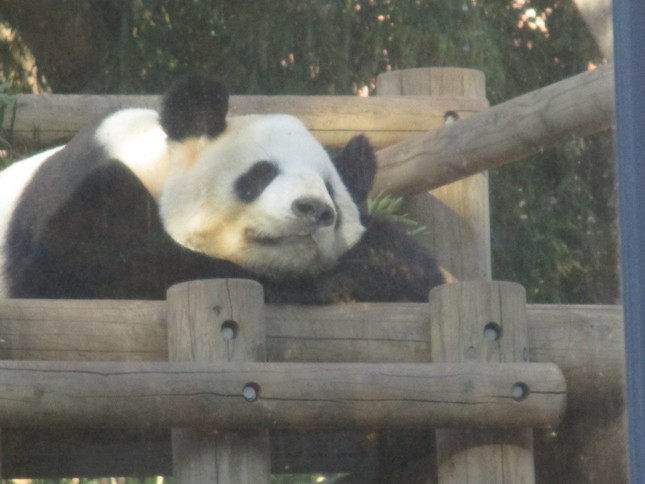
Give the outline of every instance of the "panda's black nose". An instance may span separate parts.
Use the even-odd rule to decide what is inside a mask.
[[[329,226],[333,224],[335,220],[335,213],[332,207],[316,198],[307,197],[303,197],[295,200],[292,204],[292,210],[297,217],[319,226]]]

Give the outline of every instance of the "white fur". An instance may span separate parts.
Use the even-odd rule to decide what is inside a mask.
[[[342,254],[357,242],[364,230],[360,223],[359,212],[326,152],[298,119],[284,115],[229,117],[227,130],[214,140],[202,140],[198,151],[193,144],[187,151],[184,143],[177,143],[171,147],[171,162],[167,181],[159,199],[160,211],[166,229],[180,244],[211,256],[230,260],[263,274],[278,276],[290,273],[302,274],[315,273],[334,264]],[[333,203],[324,182],[330,183],[334,192],[334,199],[342,221],[338,230],[334,225],[312,229],[296,217],[291,208],[293,201],[301,197],[313,197],[333,207]],[[277,164],[280,173],[253,203],[246,205],[237,199],[233,189],[235,180],[261,159]],[[269,246],[249,241],[249,234],[280,239],[280,243]],[[188,163],[185,158],[197,152],[196,159]]]
[[[158,197],[166,177],[168,168],[166,136],[159,124],[157,111],[147,109],[125,109],[114,113],[106,118],[97,129],[95,137],[96,141],[105,148],[111,158],[118,159],[131,169],[153,196]]]
[[[15,209],[21,195],[27,185],[43,162],[63,147],[56,147],[21,161],[13,164],[7,168],[0,172],[0,297],[6,297],[7,289],[5,282],[4,274],[6,247],[6,238],[12,214]]]

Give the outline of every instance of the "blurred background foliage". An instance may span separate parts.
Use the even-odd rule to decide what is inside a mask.
[[[604,61],[572,0],[227,0],[209,2],[196,0],[59,0],[55,3],[38,0],[0,0],[0,92],[111,93],[161,93],[174,78],[188,71],[204,70],[218,74],[234,94],[268,94],[345,95],[374,93],[376,75],[389,70],[433,66],[469,67],[482,70],[486,76],[488,97],[492,105],[584,71]],[[618,298],[615,210],[616,206],[612,132],[577,140],[490,173],[494,277],[524,283],[530,302],[615,303]]]

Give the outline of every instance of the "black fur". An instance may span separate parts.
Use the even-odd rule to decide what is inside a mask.
[[[367,200],[369,192],[372,187],[377,167],[376,158],[372,147],[368,139],[363,135],[359,135],[352,138],[336,158],[334,161],[338,171],[345,186],[349,188],[352,198],[363,214],[367,214]]]
[[[262,192],[272,181],[278,175],[279,171],[276,165],[268,161],[258,161],[244,174],[236,180],[234,188],[237,197],[244,203],[250,203],[257,199]]]
[[[228,91],[216,80],[206,75],[191,75],[180,80],[172,86],[163,98],[160,115],[160,123],[171,140],[181,141],[191,137],[207,136],[213,138],[225,130],[226,126],[226,116],[228,109]]]
[[[343,256],[335,268],[314,278],[303,278],[280,282],[262,281],[265,287],[265,297],[268,302],[299,304],[326,304],[344,302],[427,302],[430,289],[445,282],[435,259],[429,251],[423,247],[396,224],[380,216],[369,216],[365,234],[358,244]]]

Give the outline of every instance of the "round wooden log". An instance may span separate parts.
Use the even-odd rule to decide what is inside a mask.
[[[491,279],[491,258],[489,226],[488,177],[486,172],[473,175],[438,188],[428,193],[420,193],[407,197],[404,207],[405,212],[426,227],[426,231],[417,236],[421,242],[435,254],[440,265],[448,273],[447,282],[455,278],[462,280],[475,279]],[[397,96],[403,99],[409,96],[434,98],[453,97],[478,101],[483,109],[487,108],[485,77],[481,71],[461,68],[416,68],[380,74],[377,79],[377,93],[382,100]],[[436,130],[444,126],[446,122],[467,117],[473,113],[446,111],[443,119],[429,118],[428,131]],[[420,475],[427,476],[436,474],[434,456],[428,456],[425,463],[418,463],[413,466]],[[384,480],[410,480],[418,477],[390,475],[391,470],[383,468]],[[383,183],[379,182],[372,193],[383,190]],[[387,161],[379,154],[379,161]],[[390,456],[380,460],[391,461]]]
[[[193,281],[176,285],[168,289],[168,338],[169,360],[176,361],[213,362],[222,361],[266,361],[264,303],[263,287],[255,281],[223,279],[219,280]],[[269,435],[266,430],[253,430],[246,432],[218,432],[217,426],[209,428],[173,430],[172,435],[174,481],[180,484],[203,483],[231,484],[244,483],[251,484],[269,482],[270,466]]]
[[[446,67],[429,67],[427,68],[415,68],[393,71],[381,74],[377,78],[377,92],[379,96],[430,96],[436,98],[453,97],[470,100],[474,104],[484,107],[488,104],[486,100],[485,77],[482,71],[473,69]],[[460,112],[453,114],[461,116]],[[443,119],[439,124],[443,124]]]
[[[64,361],[168,361],[167,334],[167,304],[162,301],[17,300],[0,300],[0,359]],[[429,310],[427,304],[411,303],[352,303],[321,307],[313,306],[266,305],[268,360],[276,362],[428,362],[430,357],[427,341]],[[624,344],[623,315],[621,306],[585,305],[527,305],[530,361],[543,363],[552,362],[559,366],[567,378],[569,407],[594,407],[601,401],[621,404],[624,392]]]
[[[485,171],[435,189],[429,193],[422,193],[408,198],[404,210],[428,229],[418,236],[422,242],[434,252],[440,265],[458,280],[491,279],[490,222],[488,196],[488,177]],[[380,75],[377,79],[377,91],[380,96],[427,96],[436,98],[456,96],[465,99],[478,100],[483,109],[488,105],[485,95],[485,78],[482,72],[470,69],[446,68],[420,68],[393,72]],[[466,118],[472,113],[446,113],[445,119],[434,120],[434,124],[428,124],[428,130],[440,128],[453,117]],[[379,174],[380,187],[388,187],[388,181]]]
[[[0,361],[0,425],[13,427],[138,428],[198,427],[207,435],[211,429],[225,435],[224,430],[289,429],[332,429],[427,428],[439,426],[553,427],[561,418],[566,396],[564,377],[554,364],[501,363],[485,365],[469,363],[430,364],[292,363],[243,362],[201,363],[27,362]],[[525,398],[517,399],[513,394],[513,387],[521,383],[532,390]]]
[[[300,118],[319,141],[326,146],[343,146],[353,135],[366,134],[376,147],[388,146],[413,135],[427,132],[429,122],[438,126],[443,120],[445,111],[453,111],[463,116],[483,109],[485,101],[481,98],[461,97],[456,95],[438,98],[382,99],[351,96],[230,96],[230,115],[282,113],[295,115]],[[133,107],[158,109],[160,96],[78,95],[19,95],[14,96],[0,96],[0,103],[6,102],[8,107],[0,129],[12,143],[36,147],[65,142],[93,120],[114,110]]]
[[[524,287],[513,283],[478,281],[470,281],[436,287],[430,292],[432,362],[458,362],[487,363],[496,362],[527,361],[529,352]],[[437,429],[437,443],[439,484],[464,484],[521,482],[529,484],[535,482],[532,430],[486,430],[479,428],[456,430]],[[529,385],[517,384],[512,387],[519,400],[532,392]]]
[[[446,271],[451,279],[490,278],[490,250],[487,237],[480,240],[481,235],[487,236],[489,224],[488,209],[488,180],[486,174],[477,174],[467,179],[458,181],[429,193],[421,193],[407,197],[404,206],[404,211],[427,228],[416,237],[434,253],[442,269]],[[398,70],[381,74],[377,77],[377,93],[380,99],[400,98],[405,99],[411,96],[418,98],[438,99],[456,97],[463,99],[477,100],[483,109],[488,107],[485,92],[485,77],[482,71],[471,69],[440,67]],[[436,460],[434,455],[428,455],[412,463],[399,444],[400,436],[392,432],[381,432],[380,437],[379,479],[383,482],[403,482],[421,480],[436,475]],[[465,117],[473,113],[447,111],[442,118],[428,117],[427,131],[432,131],[442,127],[448,118]],[[434,431],[428,428],[421,437],[430,441],[434,439]]]
[[[378,152],[379,170],[375,180],[373,192],[418,193],[524,158],[577,136],[584,136],[610,129],[614,123],[614,70],[611,64],[572,77],[502,103],[430,133],[416,136]]]

